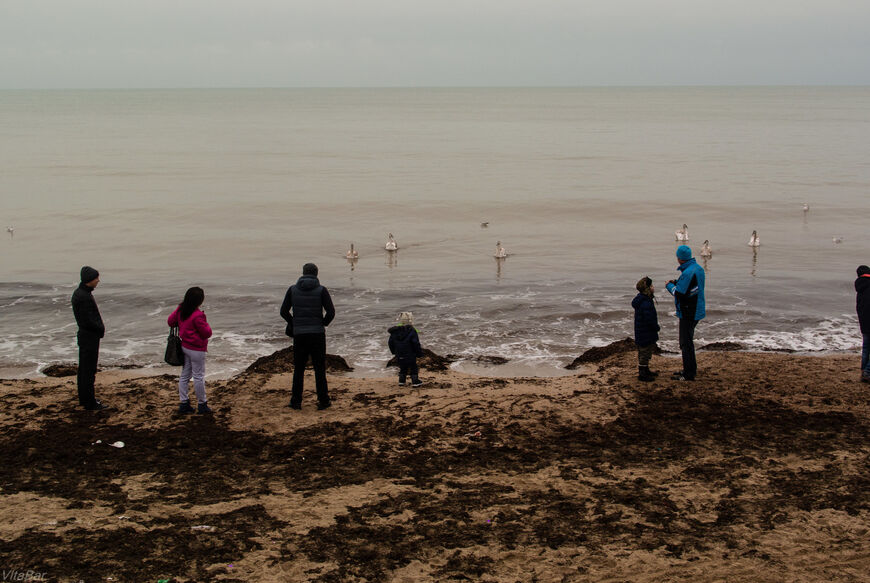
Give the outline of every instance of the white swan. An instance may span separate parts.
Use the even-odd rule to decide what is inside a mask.
[[[507,253],[505,249],[502,246],[500,241],[497,241],[495,255],[494,253],[494,257],[499,258],[503,258],[507,257]]]
[[[756,247],[760,246],[760,239],[757,233],[758,232],[754,230],[748,243],[748,245],[752,247]]]
[[[355,251],[353,242],[352,244],[351,242],[350,248],[346,253],[346,258],[350,260],[355,260],[359,258],[359,255],[357,251]]]
[[[390,251],[396,251],[398,248],[397,244],[393,237],[392,233],[389,233],[389,237],[388,240],[385,245],[385,250]]]
[[[682,228],[675,231],[675,241],[689,241],[689,236],[686,224],[683,224]]]
[[[712,249],[709,244],[709,240],[705,240],[702,246],[700,253],[700,257],[707,258],[712,257]]]

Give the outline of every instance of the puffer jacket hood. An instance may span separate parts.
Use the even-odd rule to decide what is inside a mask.
[[[297,281],[297,285],[300,290],[305,291],[310,291],[315,289],[320,286],[320,282],[316,276],[308,275],[302,275]]]

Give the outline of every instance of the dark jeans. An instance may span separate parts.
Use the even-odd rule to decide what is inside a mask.
[[[694,338],[694,332],[697,325],[698,321],[691,319],[681,318],[679,321],[679,345],[682,353],[683,369],[683,376],[688,379],[694,379],[697,372],[697,367],[695,355]]]
[[[94,390],[95,378],[97,368],[99,351],[100,339],[87,336],[78,335],[79,355],[79,363],[77,373],[78,396],[80,405],[88,407],[93,406],[96,402]]]
[[[325,365],[326,345],[325,334],[296,334],[294,338],[294,371],[292,384],[291,405],[301,405],[305,368],[310,356],[315,375],[316,390],[318,401],[322,404],[328,404],[330,400],[328,393]]]
[[[399,383],[405,383],[407,374],[410,374],[412,383],[416,383],[419,382],[418,374],[419,370],[416,362],[416,358],[404,359],[400,358],[398,359],[399,369]]]
[[[870,376],[870,334],[863,334],[862,358],[861,363],[862,374],[865,376]]]

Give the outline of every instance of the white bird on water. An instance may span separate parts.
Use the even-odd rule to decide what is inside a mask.
[[[757,233],[758,232],[754,230],[748,243],[749,246],[754,247],[759,247],[760,245],[760,239]]]
[[[809,205],[808,203],[804,203],[803,206],[803,210],[804,212],[808,212],[810,209]]]
[[[675,241],[689,241],[689,236],[687,226],[686,224],[683,224],[682,228],[678,229],[675,233]]]
[[[707,258],[712,257],[712,249],[709,244],[709,240],[705,240],[702,246],[700,253],[700,257]]]
[[[346,253],[346,258],[350,260],[354,260],[359,258],[358,252],[354,249],[354,245],[355,244],[351,243],[350,248]]]
[[[15,230],[13,226],[7,226],[6,229],[8,233],[9,233],[11,237],[14,237],[14,230]]]
[[[842,243],[843,241],[843,237],[839,236],[833,236],[832,239],[833,243],[838,244]]]
[[[389,233],[388,240],[385,244],[385,250],[390,251],[396,251],[398,248],[396,241],[395,241],[392,233]]]
[[[504,247],[502,247],[501,242],[497,240],[495,255],[494,253],[494,257],[499,258],[503,258],[507,257],[507,253]]]

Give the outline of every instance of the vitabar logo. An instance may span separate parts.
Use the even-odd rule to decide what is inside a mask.
[[[35,581],[47,581],[47,572],[41,572],[30,570],[22,571],[15,569],[9,570],[3,569],[0,573],[2,576],[2,581],[26,582]]]

